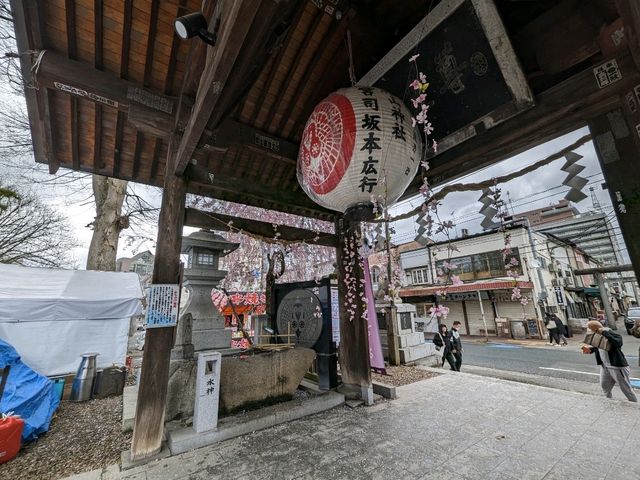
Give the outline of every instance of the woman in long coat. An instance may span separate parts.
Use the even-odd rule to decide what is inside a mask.
[[[434,335],[433,342],[436,347],[440,350],[444,349],[443,354],[442,361],[442,365],[438,366],[444,366],[445,359],[449,364],[452,370],[456,370],[455,365],[455,359],[452,353],[451,343],[447,326],[444,324],[440,324],[438,327],[438,332]]]

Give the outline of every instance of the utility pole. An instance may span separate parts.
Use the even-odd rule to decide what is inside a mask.
[[[488,344],[489,341],[487,327],[485,314],[483,305],[482,300],[481,291],[477,290],[478,299],[484,328],[485,336],[485,340]]]

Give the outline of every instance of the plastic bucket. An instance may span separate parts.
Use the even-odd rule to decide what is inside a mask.
[[[64,390],[65,382],[65,378],[63,377],[56,377],[51,379],[54,385],[54,390],[58,399],[62,400],[62,398]]]

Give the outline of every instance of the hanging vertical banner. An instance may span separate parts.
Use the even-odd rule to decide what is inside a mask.
[[[363,259],[364,269],[364,283],[367,306],[368,335],[369,343],[370,365],[371,369],[377,373],[385,374],[386,373],[380,337],[373,293],[368,259]]]
[[[339,309],[340,305],[339,300],[339,292],[338,288],[331,286],[331,305],[332,327],[332,339],[335,343],[337,348],[340,342],[340,316]]]
[[[179,285],[175,284],[156,284],[149,287],[147,293],[147,303],[145,319],[146,328],[172,327],[177,324],[179,300]]]

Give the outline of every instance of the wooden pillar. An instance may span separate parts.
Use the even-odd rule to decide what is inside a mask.
[[[625,103],[624,109],[620,107],[590,121],[589,127],[594,139],[594,144],[608,189],[636,277],[640,279],[640,223],[638,219],[640,212],[640,185],[637,178],[638,165],[640,160],[640,103],[631,90],[629,94],[634,96],[636,104],[635,112],[633,105]],[[627,96],[630,102],[633,97]]]
[[[636,0],[616,0],[616,5],[619,13],[624,25],[625,33],[629,48],[629,49],[639,70],[640,68],[640,3]]]
[[[336,234],[338,238],[337,256],[338,272],[338,286],[340,302],[340,336],[339,359],[343,386],[342,390],[348,397],[364,399],[368,404],[373,398],[369,355],[368,324],[365,317],[366,309],[366,303],[364,287],[364,272],[358,251],[360,232],[360,226],[356,223],[351,223],[341,217],[336,221]]]
[[[164,416],[169,375],[170,355],[174,340],[175,327],[147,329],[137,401],[135,421],[131,449],[131,460],[142,459],[156,454],[160,451],[164,425]],[[175,175],[175,154],[179,139],[175,135],[170,143],[164,182],[164,187],[158,229],[152,284],[176,284],[180,282],[180,254],[186,193],[186,179]]]

